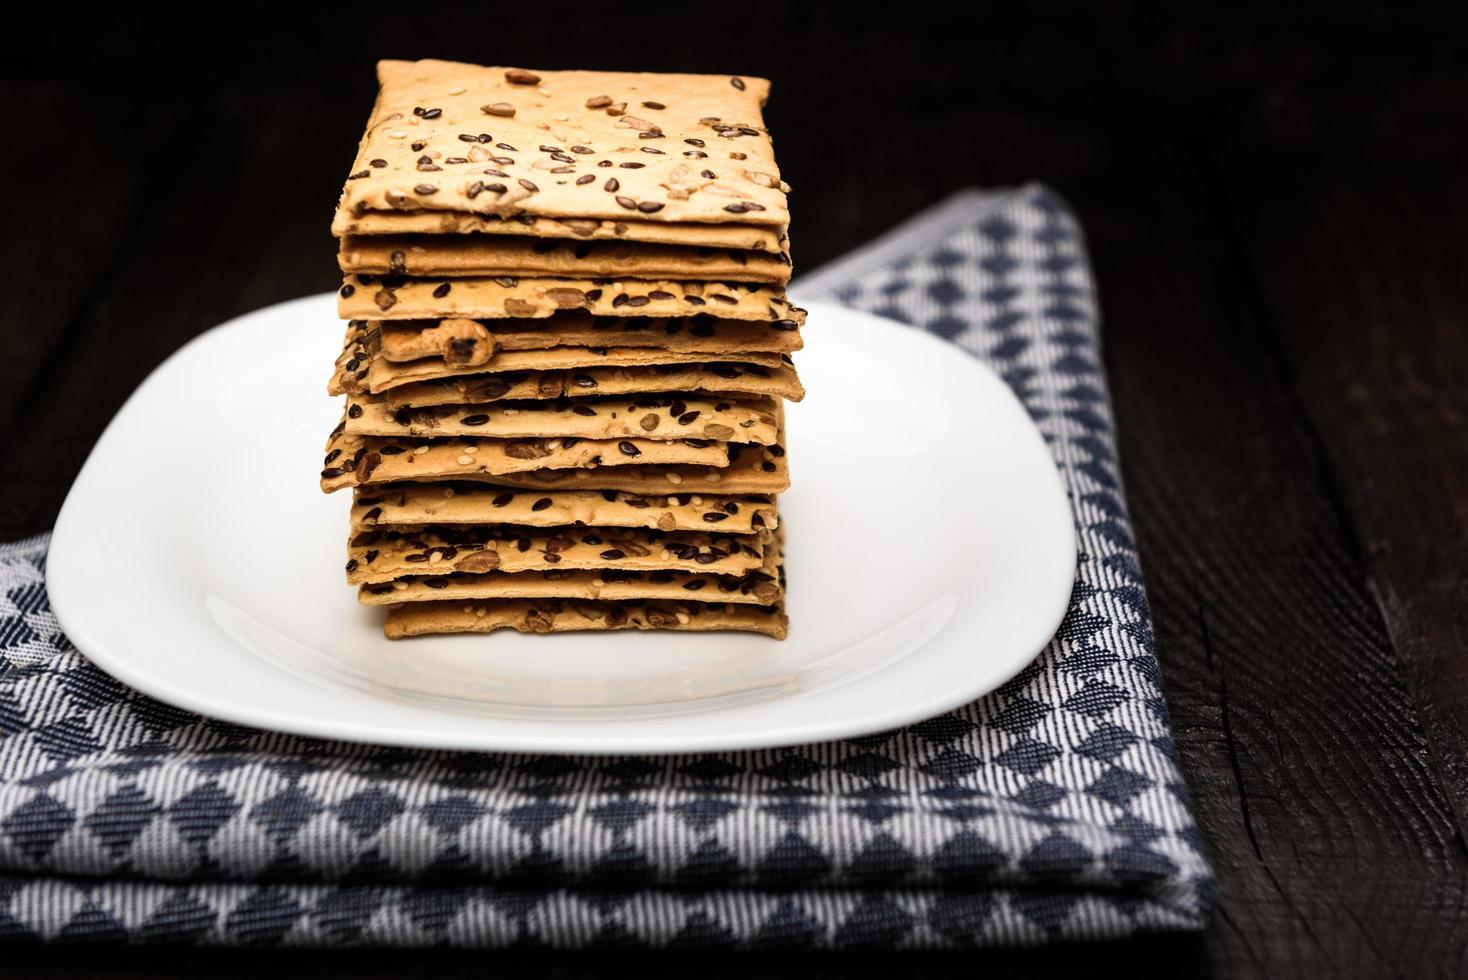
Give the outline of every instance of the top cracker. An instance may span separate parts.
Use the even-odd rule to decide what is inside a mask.
[[[740,76],[576,71],[539,71],[428,60],[379,62],[380,92],[339,206],[348,213],[426,210],[573,218],[783,226],[788,222],[785,184],[781,181],[761,112],[770,86],[766,80]]]

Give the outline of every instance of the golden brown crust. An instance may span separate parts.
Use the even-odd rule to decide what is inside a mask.
[[[430,61],[378,63],[380,92],[338,207],[344,212],[444,211],[468,213],[704,224],[787,225],[786,186],[781,180],[761,111],[770,87],[764,79],[707,75],[525,70]]]

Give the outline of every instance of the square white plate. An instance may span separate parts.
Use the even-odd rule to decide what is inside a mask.
[[[405,746],[566,753],[674,753],[766,747],[854,736],[921,720],[979,697],[1013,676],[1041,650],[1066,612],[1077,554],[1071,509],[1044,441],[1004,382],[962,351],[913,329],[836,306],[813,303],[797,363],[810,395],[787,413],[792,489],[781,498],[791,627],[784,643],[746,634],[616,633],[448,636],[388,642],[381,633],[382,611],[359,605],[343,578],[349,492],[325,497],[316,486],[325,439],[341,412],[323,384],[342,341],[333,294],[264,308],[201,335],[160,366],[121,409],[94,449],[65,502],[52,542],[47,575],[51,601],[69,638],[99,667],[144,692],[184,708],[243,724],[314,736]]]

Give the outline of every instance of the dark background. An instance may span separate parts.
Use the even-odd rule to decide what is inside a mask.
[[[581,978],[634,966],[661,974],[875,976],[943,969],[999,974],[1464,975],[1468,964],[1468,424],[1468,30],[1459,4],[936,4],[916,3],[558,4],[505,2],[476,5],[194,6],[174,19],[56,5],[6,14],[0,241],[0,541],[48,529],[74,475],[113,411],[162,358],[205,328],[258,306],[334,287],[330,213],[373,97],[375,58],[442,57],[521,66],[736,72],[775,80],[768,118],[793,195],[796,269],[814,269],[959,187],[1043,180],[1070,200],[1086,228],[1098,280],[1121,452],[1179,750],[1219,877],[1220,909],[1204,938],[1155,937],[1121,944],[897,958],[668,957],[652,963],[561,955],[9,948],[0,963],[8,977],[474,974],[488,972]]]

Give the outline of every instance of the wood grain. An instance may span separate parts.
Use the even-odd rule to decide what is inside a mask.
[[[88,32],[45,9],[14,14],[0,89],[15,112],[0,137],[13,187],[0,240],[7,287],[0,291],[0,540],[48,528],[86,452],[127,394],[165,356],[211,325],[252,308],[333,286],[330,211],[372,95],[375,56],[432,56],[544,66],[738,71],[776,79],[769,119],[793,194],[796,267],[832,259],[956,188],[1044,179],[1071,201],[1086,228],[1099,281],[1122,460],[1179,752],[1219,879],[1220,909],[1206,936],[931,957],[660,958],[652,965],[671,974],[845,976],[982,969],[986,975],[1457,976],[1468,974],[1468,451],[1468,187],[1463,5],[1085,5],[743,3],[736,19],[751,29],[777,24],[778,43],[739,44],[724,11],[671,2],[566,13],[509,0],[493,6],[434,4],[431,33],[395,7],[231,9],[231,29],[201,36],[196,24],[119,15]],[[489,962],[479,954],[29,950],[5,954],[7,977],[471,974]],[[608,977],[648,961],[525,953],[492,957],[516,975]]]

